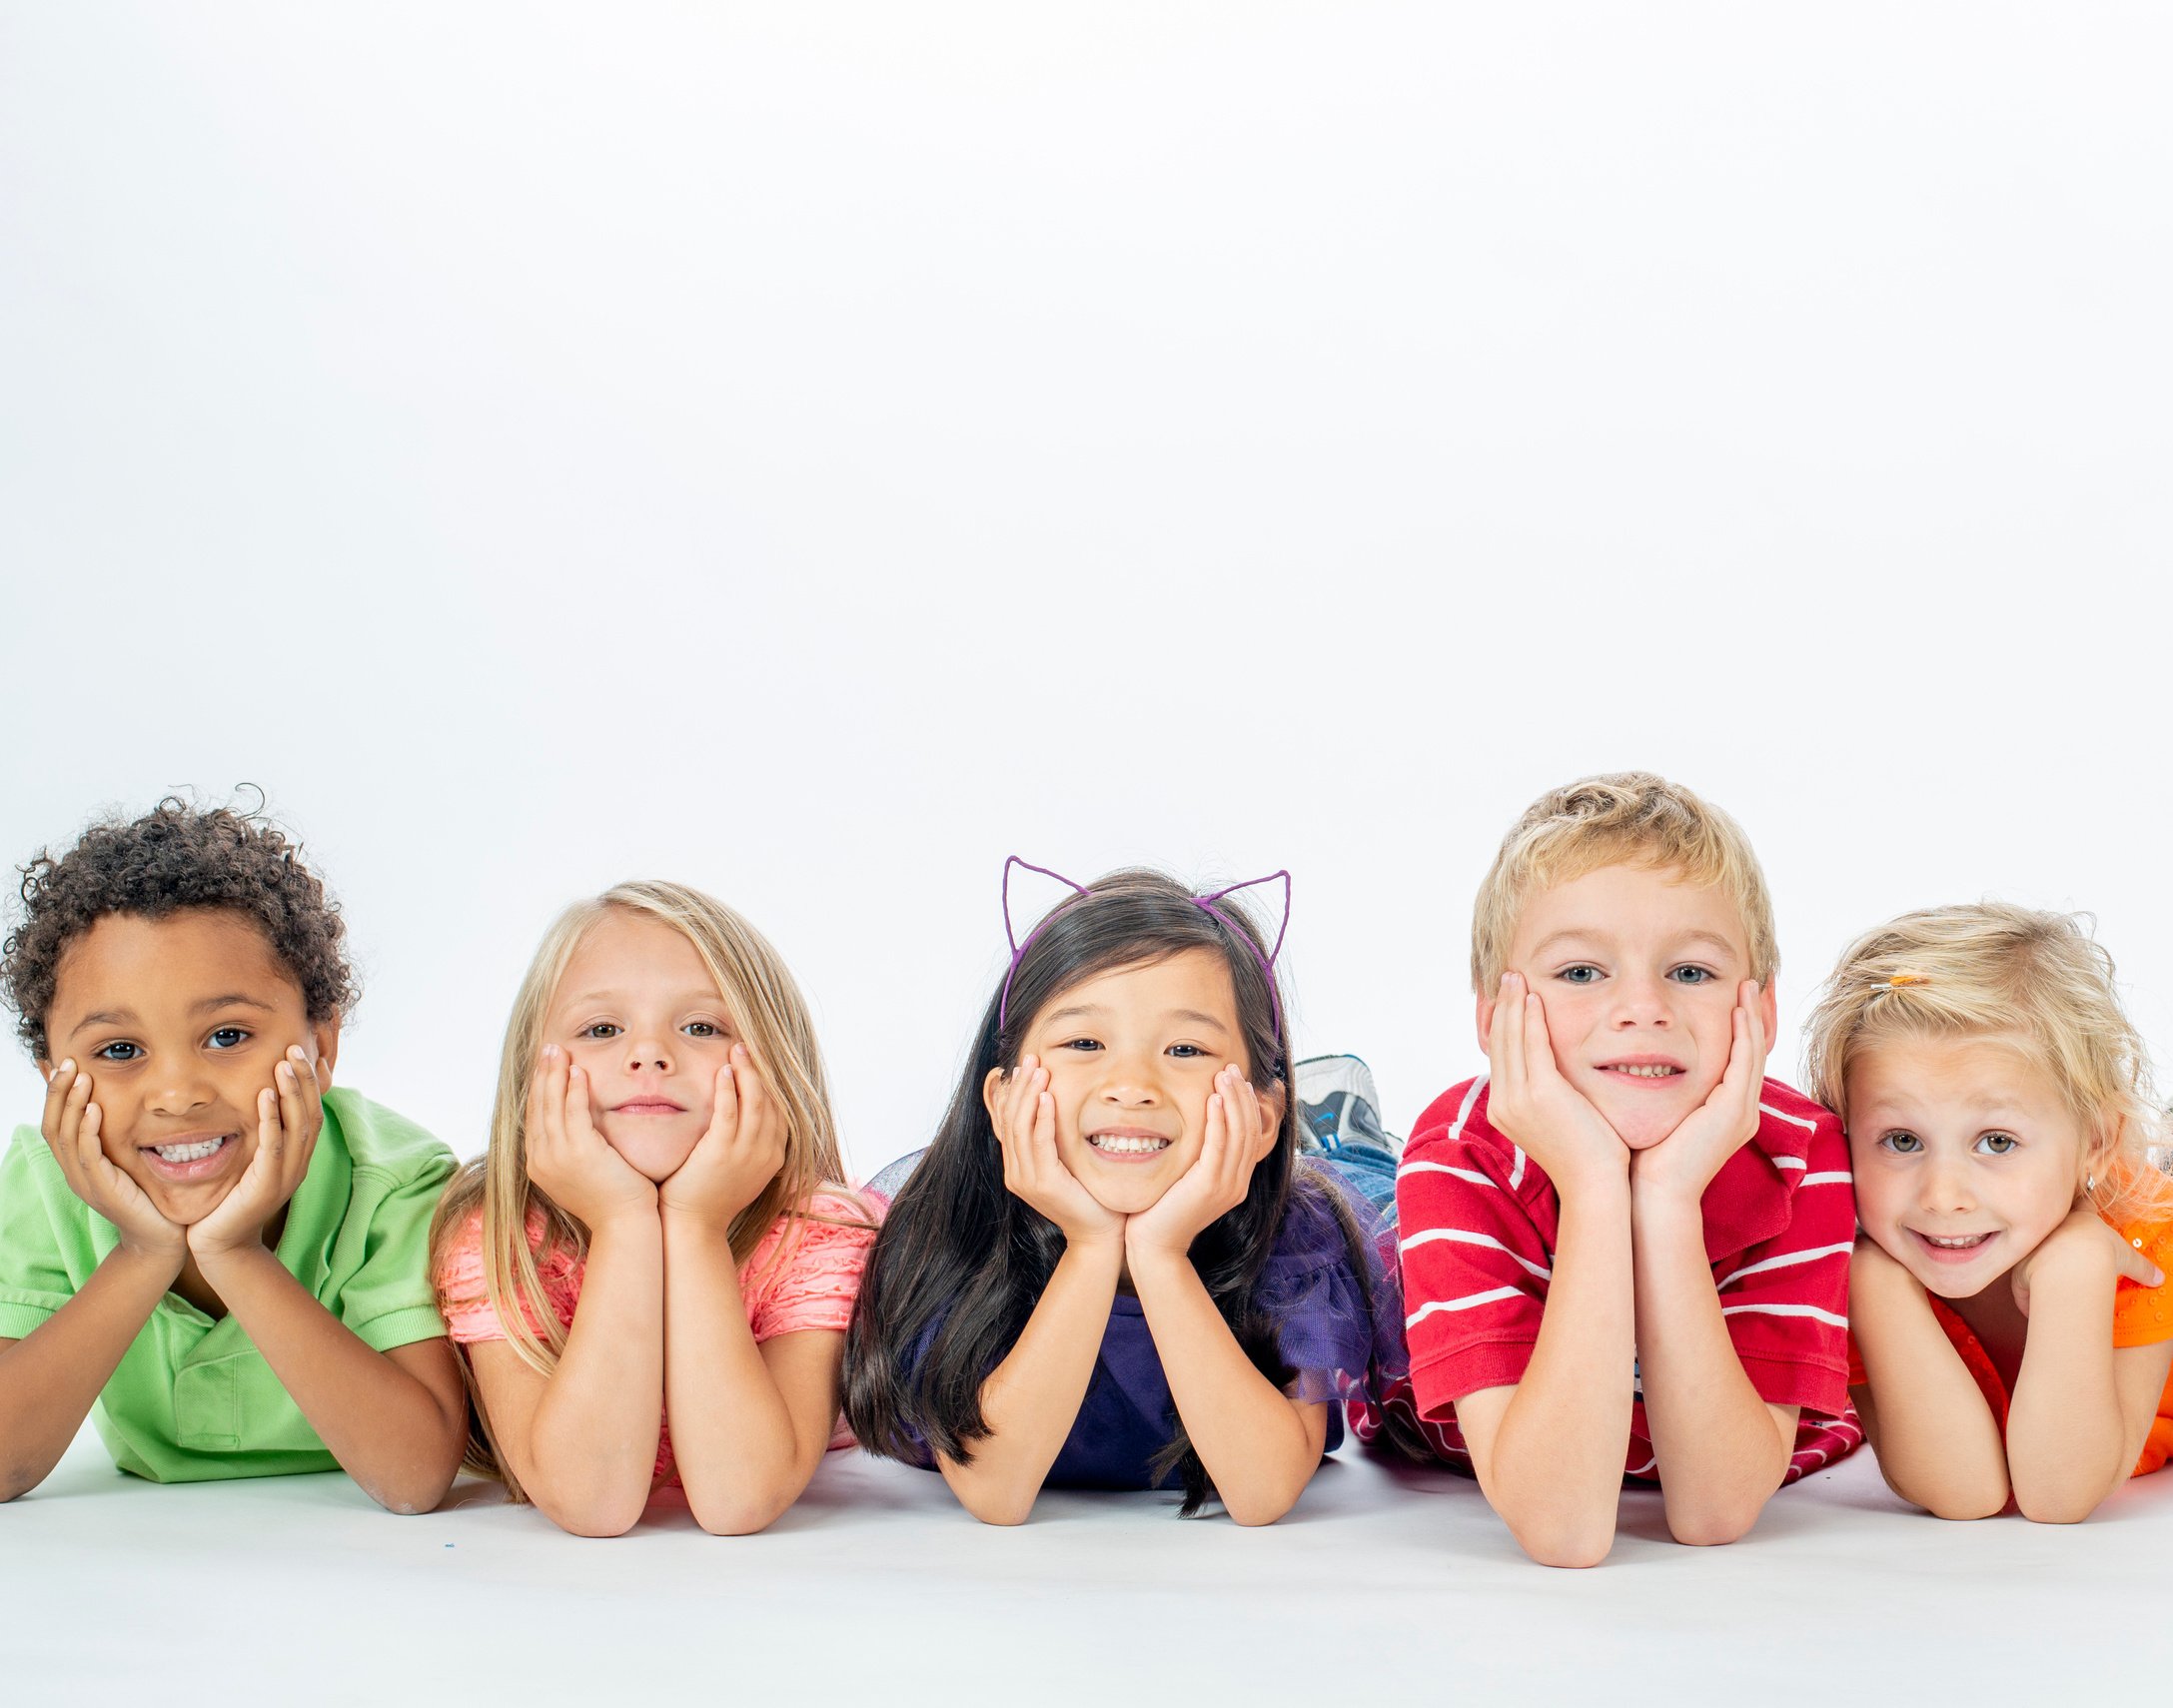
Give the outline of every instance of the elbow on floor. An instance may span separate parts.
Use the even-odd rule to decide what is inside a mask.
[[[2015,1497],[2016,1505],[2022,1516],[2033,1522],[2051,1524],[2073,1524],[2082,1522],[2094,1512],[2102,1497],[2092,1498],[2083,1493],[2063,1491],[2051,1494],[2028,1493],[2018,1490]]]
[[[1611,1522],[1608,1526],[1552,1529],[1513,1526],[1513,1533],[1526,1554],[1538,1564],[1564,1569],[1590,1569],[1604,1562],[1612,1550],[1614,1530]]]
[[[1753,1528],[1762,1508],[1762,1501],[1745,1511],[1716,1510],[1680,1515],[1669,1513],[1667,1519],[1670,1536],[1679,1544],[1696,1547],[1726,1546],[1739,1540]]]

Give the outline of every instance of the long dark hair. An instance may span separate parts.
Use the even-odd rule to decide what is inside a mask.
[[[845,1417],[863,1445],[878,1455],[918,1461],[929,1449],[962,1464],[990,1430],[980,1410],[980,1388],[1013,1346],[1053,1273],[1064,1246],[1058,1228],[1005,1189],[1000,1147],[982,1097],[989,1071],[1013,1072],[1035,1018],[1061,993],[1104,973],[1206,948],[1222,957],[1231,975],[1253,1085],[1284,1092],[1276,1146],[1255,1169],[1244,1202],[1200,1233],[1190,1258],[1239,1346],[1279,1389],[1295,1374],[1280,1357],[1278,1324],[1257,1306],[1256,1287],[1295,1194],[1319,1199],[1343,1226],[1361,1280],[1366,1273],[1356,1231],[1338,1197],[1295,1171],[1300,1124],[1264,945],[1249,918],[1225,901],[1211,914],[1187,888],[1159,872],[1133,868],[1108,875],[1060,905],[1031,938],[1004,993],[992,993],[947,1112],[925,1156],[897,1195],[868,1261],[847,1340],[843,1377]],[[1173,1439],[1152,1464],[1157,1483],[1178,1470],[1188,1516],[1214,1493],[1209,1477],[1173,1407]]]

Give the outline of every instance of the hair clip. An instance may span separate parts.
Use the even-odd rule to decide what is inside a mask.
[[[1904,972],[1891,975],[1885,979],[1873,983],[1866,994],[1870,997],[1876,998],[1907,987],[1927,985],[1932,981],[1925,975]]]
[[[1286,868],[1227,887],[1204,897],[1191,897],[1193,904],[1218,921],[1252,952],[1266,976],[1278,1044],[1285,1044],[1282,1013],[1274,968],[1287,933],[1290,913],[1292,878]],[[1283,883],[1283,916],[1272,948],[1263,956],[1251,935],[1234,922],[1229,913],[1213,905],[1236,892],[1279,880]],[[1029,948],[1065,904],[1059,903],[1020,941],[1016,934],[1009,908],[1008,889],[1013,865],[1055,879],[1083,898],[1091,893],[1088,888],[1050,869],[1033,864],[1014,854],[1008,857],[1003,870],[1001,897],[1007,939],[1012,951],[999,1002],[999,1033],[1008,1026],[1008,998],[1018,966]]]

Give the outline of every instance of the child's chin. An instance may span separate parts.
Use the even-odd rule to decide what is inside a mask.
[[[610,1141],[612,1148],[628,1166],[653,1184],[661,1184],[682,1166],[694,1148],[692,1144],[675,1144],[659,1137],[621,1144],[615,1140]]]

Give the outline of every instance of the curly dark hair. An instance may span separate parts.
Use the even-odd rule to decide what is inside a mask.
[[[258,925],[301,989],[310,1021],[319,1024],[345,1015],[357,996],[356,980],[344,952],[345,923],[320,879],[301,862],[299,845],[256,812],[200,807],[170,795],[142,818],[93,824],[59,859],[44,850],[22,868],[22,920],[0,948],[0,993],[18,1015],[17,1034],[38,1060],[47,1055],[46,1022],[62,957],[69,943],[106,915],[126,914],[158,919],[192,908],[232,909]]]

